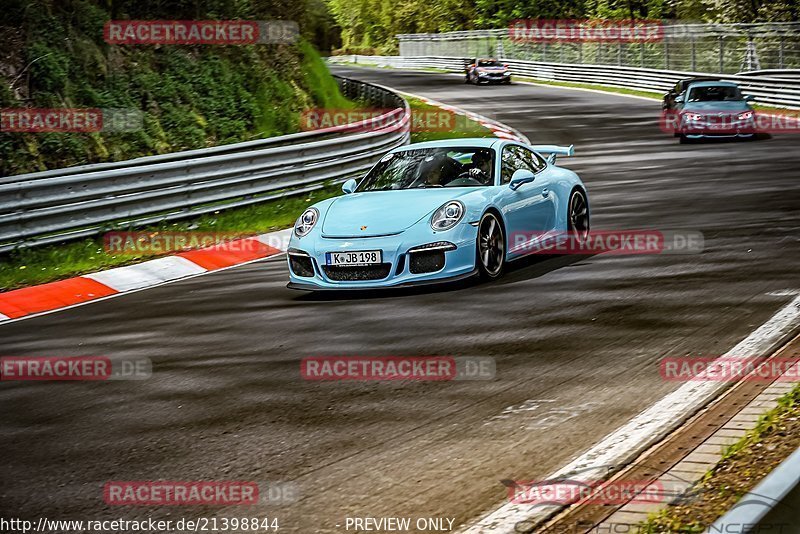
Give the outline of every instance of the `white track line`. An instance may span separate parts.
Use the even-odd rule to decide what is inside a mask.
[[[547,478],[552,479],[569,475],[570,480],[595,481],[608,476],[608,466],[621,466],[633,460],[642,452],[668,434],[699,409],[705,406],[730,384],[716,381],[699,381],[686,383],[638,415],[628,423],[610,434],[581,456]],[[800,296],[798,296],[769,320],[721,357],[727,359],[766,356],[774,350],[777,344],[794,331],[800,318]],[[506,503],[461,532],[465,534],[496,533],[514,533],[516,524],[524,521],[528,528],[546,519],[561,508],[556,506],[537,506]]]

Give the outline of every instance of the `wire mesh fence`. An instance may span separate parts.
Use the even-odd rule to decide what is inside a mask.
[[[769,24],[702,24],[665,25],[658,42],[622,42],[560,41],[556,38],[540,41],[525,39],[511,29],[480,30],[432,34],[410,34],[398,35],[401,56],[424,56],[493,57],[543,62],[574,63],[626,66],[657,69],[730,74],[740,72],[769,69],[800,69],[800,23],[773,23]]]

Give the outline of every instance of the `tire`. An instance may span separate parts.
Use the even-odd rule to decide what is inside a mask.
[[[588,202],[584,193],[579,189],[574,189],[570,195],[567,210],[567,227],[570,238],[574,238],[577,244],[583,245],[586,241],[588,237],[590,229],[590,215]]]
[[[485,280],[494,280],[501,276],[505,268],[506,243],[502,224],[498,216],[492,212],[488,212],[483,215],[478,226],[478,235],[476,241],[476,264],[481,278]]]
[[[690,144],[691,140],[686,136],[681,134],[680,136],[679,134],[679,143],[682,144]]]

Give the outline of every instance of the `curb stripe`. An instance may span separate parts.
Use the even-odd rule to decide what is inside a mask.
[[[263,243],[255,237],[228,242],[224,244],[202,249],[178,253],[179,257],[185,258],[201,267],[210,271],[274,255],[282,251]]]
[[[46,311],[111,295],[117,293],[114,289],[94,280],[82,277],[78,277],[12,291],[0,294],[0,313],[12,319],[39,312]]]
[[[204,249],[193,250],[142,262],[138,264],[114,268],[50,283],[0,293],[0,323],[44,312],[49,312],[95,300],[156,286],[161,284],[258,260],[284,252],[292,230],[288,229],[229,242]]]
[[[137,264],[116,268],[83,276],[106,285],[120,292],[124,292],[156,285],[165,282],[203,273],[205,269],[186,259],[176,256],[169,256]]]

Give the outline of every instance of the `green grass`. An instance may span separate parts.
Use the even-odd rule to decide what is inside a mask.
[[[639,90],[595,84],[569,82],[545,80],[527,77],[513,76],[514,80],[530,82],[545,85],[582,89],[589,89],[631,96],[636,96],[660,100],[662,99],[663,94],[656,92]]]
[[[422,131],[424,128],[424,121],[420,120],[417,124],[421,124],[421,128],[415,128],[416,131],[412,131],[412,142],[419,142],[470,137],[493,137],[494,135],[492,131],[478,123],[462,115],[457,115],[453,117],[455,128],[445,131]],[[405,95],[406,100],[408,101],[412,109],[412,116],[423,117],[426,112],[440,112],[439,108],[416,98]]]
[[[158,256],[154,254],[146,255],[112,254],[105,251],[102,236],[63,244],[19,250],[0,256],[0,291],[39,284],[119,266],[137,263]],[[290,227],[305,207],[316,202],[341,194],[340,185],[331,185],[305,195],[287,197],[241,208],[226,210],[200,216],[191,220],[155,225],[137,229],[143,232],[222,232],[236,236],[248,236]],[[412,132],[412,142],[463,137],[491,137],[491,131],[475,122],[461,116],[457,123],[458,129],[445,132]],[[354,104],[334,97],[332,88],[321,88],[327,95],[320,93],[317,98],[324,99],[332,107],[340,108]],[[439,109],[414,98],[408,98],[414,114]]]
[[[800,384],[791,391],[779,399],[776,407],[760,417],[757,425],[738,441],[725,449],[720,459],[714,468],[705,473],[697,486],[710,485],[718,492],[720,497],[727,499],[733,495],[737,500],[742,497],[732,488],[726,485],[720,487],[719,483],[714,484],[714,479],[719,467],[728,461],[735,460],[736,456],[742,453],[746,454],[761,446],[761,442],[770,437],[786,418],[797,417],[800,404]],[[683,516],[673,507],[667,507],[651,515],[646,522],[642,523],[637,531],[649,533],[664,532],[698,533],[705,531],[705,525]],[[716,511],[719,517],[726,512],[727,508],[723,507]],[[726,467],[726,472],[731,467]]]
[[[133,255],[129,254],[113,254],[105,251],[102,236],[63,244],[19,250],[0,257],[0,291],[48,282],[68,277],[139,262],[158,256],[158,254]],[[287,197],[250,206],[211,213],[189,220],[155,225],[137,229],[143,232],[221,232],[232,237],[253,235],[289,227],[306,206],[341,193],[340,186],[335,185],[303,195]]]

